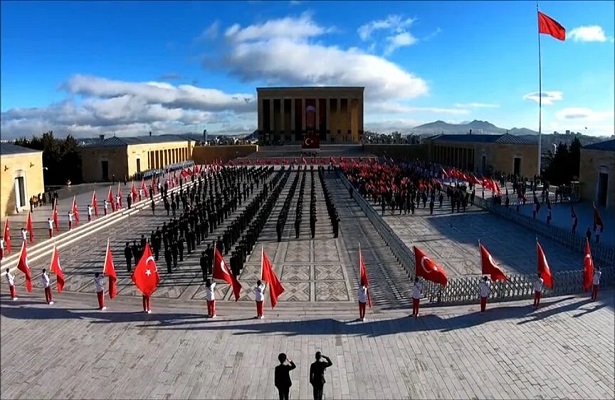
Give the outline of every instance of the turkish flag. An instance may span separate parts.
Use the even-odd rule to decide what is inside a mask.
[[[138,197],[138,192],[134,183],[133,181],[132,183],[131,190],[132,200],[134,204],[137,201]]]
[[[362,285],[363,283],[367,289],[368,287],[367,296],[368,304],[370,308],[372,307],[371,292],[369,289],[369,281],[364,260],[362,256],[362,252],[359,248],[359,255],[360,279],[362,283]]]
[[[56,246],[54,247],[51,259],[50,270],[51,271],[56,274],[57,282],[57,289],[58,293],[62,293],[65,281],[63,271],[61,267],[59,256],[59,252]]]
[[[145,197],[147,197],[149,196],[148,189],[145,183],[144,179],[142,179],[141,186],[141,190],[142,190]]]
[[[225,262],[222,255],[216,247],[214,253],[213,279],[219,279],[225,281],[232,286],[232,287],[236,302],[239,298],[242,286],[236,278],[232,274]]]
[[[28,212],[26,223],[26,229],[28,232],[30,244],[34,242],[33,228],[33,224],[31,214],[31,212]]]
[[[285,290],[275,273],[268,257],[262,248],[261,267],[261,277],[262,281],[269,283],[269,288],[270,298],[272,309],[276,306],[279,297]]]
[[[488,251],[483,245],[479,243],[481,257],[482,273],[484,275],[490,275],[491,280],[495,281],[500,280],[508,280],[506,276],[493,259],[491,255]]]
[[[553,287],[553,281],[551,272],[547,261],[546,256],[541,246],[537,240],[536,242],[537,249],[538,267],[538,272],[543,280],[545,286],[552,290]]]
[[[80,220],[78,208],[76,200],[76,196],[74,196],[72,204],[72,207],[71,212],[73,213],[76,224],[77,225],[78,225]]]
[[[115,200],[113,196],[112,189],[112,188],[110,185],[108,193],[107,198],[108,203],[110,203],[112,210],[112,212],[115,212],[116,210]]]
[[[604,230],[604,226],[603,221],[599,212],[594,202],[593,205],[593,216],[594,220],[593,229],[595,231],[598,225],[601,226],[603,232]]]
[[[583,279],[583,286],[585,291],[587,291],[591,288],[593,281],[594,267],[593,258],[592,258],[590,245],[588,239],[586,239],[585,254],[584,260]]]
[[[7,254],[10,254],[11,250],[10,229],[10,223],[8,217],[5,221],[5,224],[3,233],[3,237],[5,245],[5,250]]]
[[[149,243],[146,243],[143,254],[136,267],[132,276],[132,280],[144,296],[151,296],[155,291],[160,282],[160,278],[158,272],[151,250]]]
[[[414,246],[415,260],[416,276],[421,277],[425,279],[439,284],[445,287],[447,285],[448,279],[446,273],[442,267],[438,265],[432,260],[421,250]]]
[[[549,35],[561,41],[565,41],[566,35],[566,30],[563,26],[553,19],[545,14],[538,11],[538,19],[539,33]]]
[[[95,216],[98,217],[98,206],[97,201],[96,192],[94,191],[92,196],[91,205],[93,209],[94,213]]]
[[[25,277],[25,281],[27,293],[32,291],[32,279],[28,261],[27,254],[26,246],[25,242],[22,242],[22,246],[21,248],[20,255],[18,263],[17,268],[24,273]]]
[[[112,255],[110,247],[110,242],[108,238],[105,256],[103,274],[109,276],[109,295],[112,300],[117,294],[117,285],[116,287],[117,278]]]

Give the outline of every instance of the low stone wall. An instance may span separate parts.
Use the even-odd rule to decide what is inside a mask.
[[[378,156],[386,156],[395,160],[410,160],[421,159],[423,160],[428,159],[428,146],[424,144],[364,144],[363,147],[364,153],[371,154]]]
[[[454,277],[449,279],[446,287],[427,281],[424,286],[424,295],[431,304],[470,304],[479,302],[479,284],[482,276],[478,274],[471,277]],[[406,272],[408,279],[413,279],[415,272],[415,266],[413,250],[400,239],[372,206],[355,189],[352,196],[356,201]],[[508,276],[509,281],[492,282],[490,297],[490,301],[509,301],[533,298],[533,283],[535,279],[535,274],[527,275],[515,274]],[[553,273],[554,288],[544,292],[544,297],[583,293],[583,277],[582,270],[570,270]],[[615,267],[612,263],[602,263],[603,257],[609,257],[608,250],[598,249],[597,253],[592,246],[592,253],[594,253],[594,260],[602,265],[601,287],[609,287],[615,285]],[[337,174],[345,187],[348,188],[352,185],[338,168]],[[556,238],[545,235],[559,242]],[[547,228],[556,228],[551,225]],[[487,208],[485,204],[480,205]]]
[[[225,145],[223,146],[194,146],[192,153],[192,160],[197,164],[209,164],[221,159],[224,162],[240,157],[245,157],[259,150],[257,145]]]

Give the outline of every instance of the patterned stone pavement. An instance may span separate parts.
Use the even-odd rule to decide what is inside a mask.
[[[307,378],[314,351],[321,351],[332,359],[334,365],[326,372],[325,399],[433,399],[492,398],[497,399],[544,398],[611,399],[614,395],[614,335],[613,292],[604,292],[598,302],[589,303],[586,298],[551,298],[536,312],[525,302],[494,305],[483,315],[477,313],[478,306],[427,308],[417,320],[395,311],[379,315],[368,314],[368,322],[358,322],[347,312],[329,310],[324,314],[301,317],[286,315],[256,320],[245,313],[214,320],[203,319],[203,307],[193,303],[170,307],[154,302],[154,314],[135,313],[130,298],[120,297],[107,312],[100,312],[84,305],[83,296],[67,293],[59,304],[45,306],[40,300],[27,298],[13,303],[3,297],[0,309],[2,382],[0,394],[1,399],[83,398],[88,399],[274,399],[278,395],[272,381],[278,352],[286,352],[299,366],[292,374],[291,398],[310,399],[311,389]]]
[[[393,230],[409,247],[416,246],[422,249],[445,268],[449,277],[475,275],[479,275],[481,271],[478,244],[479,239],[489,251],[505,272],[525,274],[533,274],[536,270],[536,233],[475,207],[468,207],[466,212],[452,214],[449,203],[445,197],[442,209],[438,208],[437,201],[433,216],[429,214],[429,208],[417,208],[414,215],[399,215],[397,210],[393,216],[390,209],[386,210],[384,219]],[[545,252],[552,271],[559,271],[582,268],[583,256],[545,237],[537,237]],[[378,205],[377,212],[382,215],[381,209]]]

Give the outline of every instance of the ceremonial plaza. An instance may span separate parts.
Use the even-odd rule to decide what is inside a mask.
[[[23,200],[43,191],[41,153],[2,143],[3,277],[1,304],[1,398],[170,399],[278,399],[274,373],[281,352],[297,365],[291,373],[290,399],[312,399],[314,386],[322,388],[325,399],[611,398],[615,396],[614,278],[612,196],[603,193],[615,172],[609,161],[610,144],[595,147],[591,157],[581,156],[595,191],[583,189],[591,205],[553,202],[553,221],[546,222],[546,206],[532,219],[530,202],[505,208],[501,197],[517,195],[513,183],[482,176],[490,165],[507,174],[529,176],[536,168],[537,146],[505,135],[459,139],[439,135],[411,150],[424,158],[411,161],[390,158],[402,147],[363,146],[362,88],[259,88],[259,131],[298,143],[305,133],[306,107],[315,107],[321,143],[318,156],[307,156],[300,145],[201,147],[197,138],[147,135],[137,138],[107,137],[82,148],[85,184],[63,189],[57,203],[32,208]],[[309,381],[316,351],[330,359],[323,385]],[[584,232],[593,224],[599,224],[603,237],[587,241]],[[578,214],[578,232],[570,230],[570,206]],[[10,181],[11,194],[5,196],[5,179]]]

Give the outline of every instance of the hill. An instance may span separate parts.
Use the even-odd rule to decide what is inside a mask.
[[[504,134],[508,132],[513,135],[535,135],[539,133],[526,128],[517,128],[507,129],[498,127],[487,121],[482,121],[476,120],[469,122],[458,124],[452,124],[439,120],[437,121],[417,126],[409,130],[414,134],[466,134],[471,131],[475,134]]]

